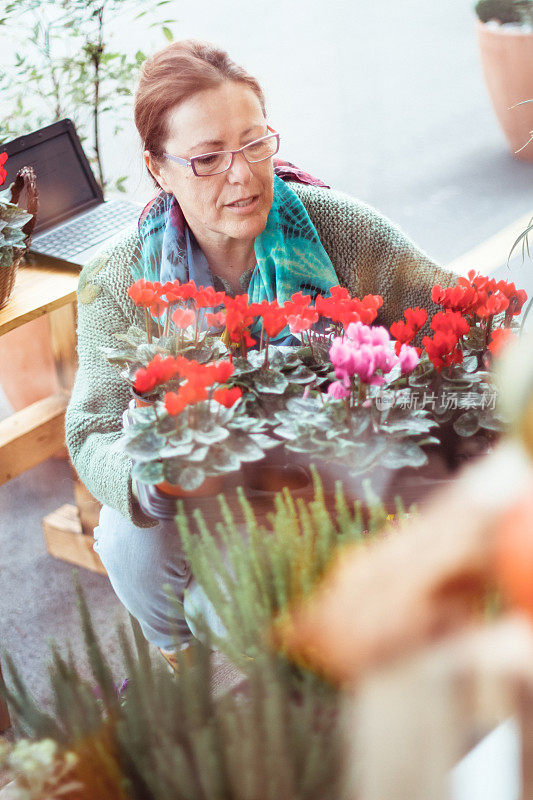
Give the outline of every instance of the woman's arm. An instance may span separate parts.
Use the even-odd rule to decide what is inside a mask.
[[[299,196],[306,208],[342,284],[354,295],[379,294],[383,296],[384,302],[377,323],[388,326],[396,320],[401,319],[405,308],[417,306],[427,308],[429,317],[439,309],[431,300],[431,287],[437,283],[444,286],[456,284],[457,276],[440,268],[403,233],[398,227],[372,207],[341,192],[291,183],[291,187]]]
[[[155,524],[154,520],[144,515],[132,494],[131,483],[131,460],[116,445],[122,430],[122,415],[130,399],[129,389],[116,368],[109,364],[100,349],[104,346],[117,346],[112,333],[126,330],[133,320],[128,318],[125,304],[121,305],[119,298],[127,300],[125,292],[128,283],[127,268],[128,247],[118,246],[86,266],[81,275],[78,291],[78,346],[79,366],[71,398],[67,410],[65,424],[67,445],[74,465],[83,483],[99,501],[114,508],[139,527],[147,527]]]

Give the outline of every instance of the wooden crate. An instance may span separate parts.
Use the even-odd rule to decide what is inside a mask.
[[[105,575],[106,571],[97,554],[93,549],[94,537],[83,533],[80,517],[76,505],[66,504],[47,516],[43,520],[43,531],[47,549],[50,554],[65,561]]]

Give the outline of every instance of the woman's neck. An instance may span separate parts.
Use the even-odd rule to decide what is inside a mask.
[[[223,279],[236,291],[242,290],[239,279],[246,271],[255,266],[256,260],[254,246],[254,240],[248,240],[230,239],[217,241],[205,235],[205,231],[197,232],[193,230],[196,239],[206,258],[212,273]]]

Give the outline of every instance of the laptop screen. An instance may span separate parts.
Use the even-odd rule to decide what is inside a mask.
[[[34,232],[38,233],[102,202],[102,196],[71,120],[62,120],[40,130],[20,137],[1,146],[8,154],[9,158],[5,166],[7,173],[6,185],[10,184],[21,167],[31,164],[36,174],[36,183],[39,196],[39,208]],[[20,206],[25,204],[23,196],[19,201]]]

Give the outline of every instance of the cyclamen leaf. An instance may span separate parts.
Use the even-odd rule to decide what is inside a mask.
[[[214,444],[222,441],[228,438],[230,434],[229,429],[219,426],[215,426],[208,430],[193,430],[194,439],[201,444]]]
[[[293,398],[288,401],[287,405],[287,409],[291,412],[297,415],[307,412],[315,413],[320,407],[318,399],[313,397],[307,398]]]
[[[14,255],[13,248],[9,246],[5,246],[7,247],[0,248],[0,267],[9,266],[13,263]]]
[[[469,410],[456,419],[453,424],[453,428],[457,434],[463,437],[468,437],[474,435],[479,430],[480,424],[479,414],[474,410]]]
[[[158,461],[142,462],[135,462],[132,469],[132,477],[136,480],[140,482],[152,485],[156,484],[164,480],[163,465]]]
[[[233,434],[226,443],[226,447],[238,456],[241,461],[255,461],[262,458],[264,453],[261,447],[257,444],[246,434]]]
[[[488,430],[499,431],[504,431],[507,424],[505,419],[495,412],[487,411],[483,411],[479,416],[479,420],[480,426]]]
[[[210,450],[207,462],[214,471],[223,473],[235,471],[239,469],[241,464],[241,460],[238,455],[223,444],[224,445],[217,445],[210,449]]]
[[[268,369],[261,369],[258,373],[254,382],[256,389],[262,392],[277,394],[282,394],[288,386],[288,380],[282,373],[276,370]]]
[[[194,446],[191,440],[188,442],[184,442],[177,444],[169,444],[165,445],[159,449],[159,456],[164,459],[188,456],[192,451]]]
[[[138,344],[147,343],[147,336],[146,331],[135,325],[129,327],[127,331],[114,334],[114,338],[135,348]]]
[[[209,446],[200,446],[202,447],[197,447],[193,449],[187,457],[187,462],[200,462],[204,461],[209,451]]]
[[[295,369],[289,373],[287,373],[287,377],[290,382],[302,384],[306,384],[311,382],[315,380],[315,374],[312,370],[308,369],[305,365],[301,364]]]
[[[157,455],[160,449],[165,443],[165,438],[151,428],[141,432],[139,435],[125,444],[125,450],[128,455],[135,460],[140,461],[151,461],[156,453]]]
[[[383,465],[391,469],[399,469],[405,466],[416,467],[422,466],[427,461],[427,457],[423,450],[414,443],[406,442],[400,443],[392,443],[386,450],[381,460]]]
[[[263,450],[267,450],[275,447],[279,445],[279,442],[278,442],[270,436],[260,433],[252,433],[250,436],[254,443]]]

